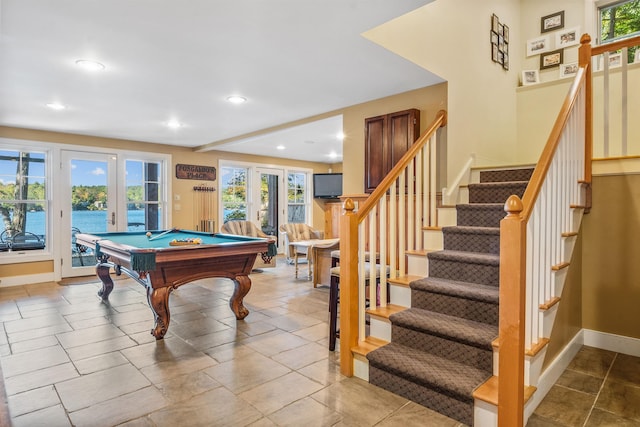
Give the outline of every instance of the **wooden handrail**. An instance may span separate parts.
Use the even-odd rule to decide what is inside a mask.
[[[592,57],[607,52],[616,51],[621,49],[625,47],[631,47],[635,46],[640,45],[640,36],[636,36],[630,38],[624,39],[614,42],[606,44],[602,44],[591,48]]]
[[[435,133],[437,129],[446,125],[447,121],[447,112],[440,109],[431,125],[401,158],[367,199],[359,208],[357,213],[358,217],[358,222],[361,222],[376,205],[376,204],[386,193],[391,186],[410,162],[416,155],[421,148],[425,145],[427,140]]]

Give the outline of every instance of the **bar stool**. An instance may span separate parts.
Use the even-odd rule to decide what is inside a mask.
[[[339,330],[337,326],[337,317],[339,298],[339,291],[340,269],[339,264],[339,251],[331,251],[332,260],[329,299],[329,307],[330,317],[329,324],[330,328],[329,335],[329,350],[334,352],[335,348],[336,340],[339,336]],[[380,264],[372,264],[369,262],[365,262],[365,281],[368,286],[372,272],[373,267],[375,270],[375,275],[376,283],[379,284],[381,269]],[[386,274],[388,277],[390,267],[386,266]],[[334,252],[338,255],[334,257]]]

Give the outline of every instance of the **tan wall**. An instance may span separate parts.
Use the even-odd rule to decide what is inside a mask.
[[[438,111],[442,109],[447,110],[447,86],[445,83],[428,87],[345,108],[343,112],[343,125],[345,137],[343,144],[343,163],[348,165],[343,171],[343,194],[358,194],[364,192],[364,122],[366,118],[408,109],[415,108],[420,110],[421,131],[425,130],[428,125],[433,121]]]
[[[516,148],[516,100],[515,93],[521,68],[521,58],[524,42],[519,36],[520,0],[497,0],[489,2],[474,0],[437,0],[414,11],[364,33],[365,37],[443,78],[448,83],[447,174],[449,182],[457,175],[471,154],[476,153],[476,166],[489,166],[514,163]],[[509,46],[510,66],[508,72],[491,60],[490,22],[493,12],[511,29]]]
[[[543,370],[549,365],[582,328],[582,289],[583,271],[582,254],[583,240],[581,234],[577,239],[561,297],[561,301],[558,306],[556,317],[543,365]]]
[[[599,176],[593,177],[593,207],[590,214],[584,217],[582,229],[584,241],[582,271],[582,296],[583,318],[582,326],[587,329],[636,338],[640,338],[640,323],[638,319],[640,292],[640,237],[640,175],[636,174],[630,175]]]
[[[27,274],[30,275],[49,273],[53,271],[53,261],[48,260],[46,261],[42,261],[25,263],[15,264],[4,264],[0,265],[0,278],[19,276]]]

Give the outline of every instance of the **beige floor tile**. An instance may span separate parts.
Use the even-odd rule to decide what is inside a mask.
[[[210,390],[222,386],[216,381],[202,371],[199,371],[176,377],[162,383],[155,385],[160,391],[170,402],[175,403],[183,401]]]
[[[13,427],[33,427],[37,426],[58,427],[72,426],[62,405],[54,406],[13,418],[12,421]]]
[[[36,330],[49,327],[53,325],[63,324],[67,324],[67,323],[63,316],[57,313],[40,316],[12,321],[4,322],[5,329],[8,334],[16,334],[22,332]]]
[[[8,403],[11,414],[14,417],[61,404],[60,399],[52,384],[44,387],[17,394],[9,397],[8,399]]]
[[[588,374],[600,378],[604,378],[610,367],[615,357],[616,353],[604,350],[586,346],[583,346],[568,366],[568,369]]]
[[[140,418],[145,415],[161,409],[165,407],[170,403],[164,397],[155,387],[146,387],[146,388],[108,400],[103,401],[84,409],[69,413],[69,416],[75,427],[109,427]]]
[[[311,398],[304,398],[289,405],[267,416],[275,425],[285,427],[291,426],[292,427],[302,426],[309,427],[321,427],[333,425],[342,419],[341,415],[333,411]]]
[[[595,396],[593,395],[570,389],[560,386],[553,386],[547,395],[535,411],[535,413],[545,418],[570,426],[582,426],[586,419],[590,409],[593,405],[595,401]]]
[[[103,340],[98,342],[82,345],[68,349],[67,350],[69,356],[73,361],[77,361],[113,351],[120,350],[135,346],[137,343],[129,338],[128,336],[122,336],[116,338]]]
[[[15,394],[63,381],[80,376],[72,363],[66,363],[64,364],[29,372],[9,378],[5,378],[5,386],[7,395],[11,396]]]
[[[248,402],[254,407],[266,415],[276,411],[291,403],[296,401],[317,391],[323,387],[323,386],[294,371],[285,375],[246,391],[239,394],[240,397]]]
[[[231,391],[237,394],[289,373],[290,369],[258,353],[252,353],[220,364],[206,370],[205,373],[222,384]]]
[[[121,330],[109,323],[110,324],[96,326],[58,334],[56,336],[60,342],[63,348],[67,349],[80,346],[125,336]]]
[[[597,408],[594,408],[591,413],[590,416],[585,425],[585,427],[638,427],[640,423],[636,420],[627,419],[622,417]]]
[[[556,421],[545,418],[535,413],[534,412],[529,419],[525,427],[567,427],[567,426]]]
[[[330,385],[314,394],[311,397],[333,410],[350,419],[355,420],[359,420],[364,425],[374,425],[387,417],[393,412],[406,404],[408,400],[377,387],[370,385],[362,380],[352,377]]]
[[[328,358],[306,366],[298,370],[298,372],[319,383],[325,385],[327,385],[335,383],[347,378],[340,373],[340,368],[337,356],[340,355],[334,354]]]
[[[135,366],[139,369],[148,366],[161,362],[174,360],[180,357],[199,353],[197,350],[177,337],[173,337],[160,340],[154,340],[152,342],[121,350],[121,353]]]
[[[33,371],[66,363],[70,361],[68,356],[64,349],[57,344],[56,346],[39,349],[21,353],[6,357],[1,359],[3,375],[8,378]]]
[[[567,369],[563,373],[558,380],[556,384],[575,390],[595,395],[598,393],[603,382],[603,378],[596,377],[580,372]]]
[[[245,333],[234,328],[229,328],[225,330],[195,337],[187,340],[188,344],[192,346],[197,350],[204,351],[223,344],[237,342],[241,342],[249,336]]]
[[[217,426],[245,426],[262,418],[262,414],[246,402],[222,387],[210,391],[178,404],[174,404],[162,410],[153,412],[150,417],[157,427],[173,427],[178,426],[182,427]]]
[[[44,348],[47,347],[57,346],[59,343],[56,337],[52,335],[47,336],[31,340],[27,340],[18,342],[11,345],[11,350],[13,354],[21,353]]]
[[[52,325],[33,330],[29,330],[8,334],[8,339],[10,343],[15,343],[27,340],[31,340],[37,338],[54,335],[58,333],[67,332],[73,330],[71,326],[66,322]]]
[[[226,362],[235,359],[254,353],[257,353],[253,349],[245,345],[239,343],[233,342],[223,344],[209,349],[205,352],[208,354],[220,363]]]
[[[81,376],[102,370],[122,365],[130,363],[119,351],[116,351],[73,362]]]
[[[128,393],[150,386],[149,380],[142,375],[133,365],[128,364],[104,370],[59,383],[55,385],[61,400],[65,407],[70,412],[77,411],[119,396]]]
[[[321,323],[302,329],[293,332],[293,334],[301,337],[307,340],[312,341],[317,341],[328,337],[329,333],[329,328],[327,323]],[[329,315],[328,310],[324,314],[325,321],[328,321]]]
[[[273,356],[273,359],[282,364],[290,368],[295,370],[314,363],[329,357],[330,352],[328,348],[312,342],[296,348],[282,352]]]
[[[640,424],[640,387],[632,385],[627,382],[621,382],[608,379],[607,378],[594,407],[607,411],[625,418],[632,419]]]
[[[403,406],[375,426],[388,427],[402,426],[407,427],[416,426],[416,427],[424,425],[427,419],[429,427],[456,427],[461,424],[457,421],[452,419],[413,402],[409,402]]]
[[[268,418],[264,417],[248,425],[248,427],[271,427],[278,426]]]
[[[247,340],[246,345],[267,356],[271,356],[309,343],[308,341],[290,333],[281,333],[276,335],[272,335],[265,337],[260,336],[253,340]]]
[[[206,369],[218,364],[214,359],[203,353],[199,352],[194,353],[175,358],[176,359],[159,362],[156,364],[144,367],[139,371],[155,384],[159,384],[170,380],[176,377],[187,374]]]
[[[640,388],[640,357],[636,357],[624,354],[618,354],[613,364],[609,373],[608,379],[627,382]]]
[[[280,329],[291,332],[301,330],[317,324],[321,322],[319,319],[309,316],[301,314],[295,314],[287,313],[286,315],[273,318],[267,321]]]

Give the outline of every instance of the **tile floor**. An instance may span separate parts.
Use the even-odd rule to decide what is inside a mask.
[[[148,333],[153,323],[143,287],[129,279],[118,279],[108,306],[97,300],[98,279],[85,278],[67,286],[50,283],[0,289],[0,360],[7,400],[0,412],[0,425],[31,426],[219,426],[461,426],[457,422],[355,378],[346,378],[339,373],[338,353],[328,352],[328,288],[312,288],[310,281],[294,278],[294,269],[279,258],[278,267],[251,275],[253,286],[244,303],[252,313],[243,321],[236,321],[227,304],[234,285],[227,279],[208,279],[185,285],[170,295],[171,323],[166,339],[157,341]],[[531,419],[528,426],[561,426],[640,425],[640,359],[584,347]]]

